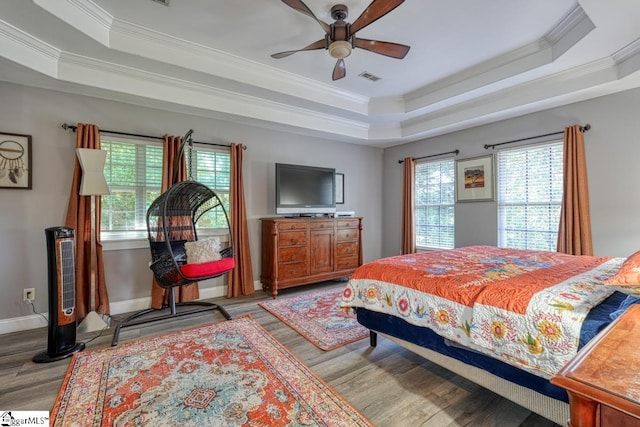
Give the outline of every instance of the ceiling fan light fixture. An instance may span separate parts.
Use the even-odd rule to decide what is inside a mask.
[[[356,33],[376,21],[402,4],[406,0],[372,0],[356,20],[352,23],[344,21],[348,16],[348,7],[344,4],[337,4],[331,7],[331,17],[336,21],[328,24],[318,18],[302,0],[282,0],[286,5],[295,10],[314,19],[321,26],[325,33],[323,38],[300,49],[275,53],[270,56],[275,59],[285,58],[297,52],[326,49],[332,58],[337,59],[332,74],[332,80],[338,80],[346,76],[346,68],[344,59],[351,55],[352,50],[356,48],[398,59],[403,59],[409,50],[410,46],[390,42],[357,38]]]
[[[333,41],[328,48],[329,54],[334,58],[339,59],[343,59],[349,56],[352,50],[352,46],[350,42],[346,41]]]

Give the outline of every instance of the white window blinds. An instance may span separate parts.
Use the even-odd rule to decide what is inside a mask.
[[[498,210],[498,243],[500,247],[555,251],[557,246],[557,236],[563,189],[563,142],[555,142],[498,151],[497,158]]]
[[[146,237],[146,212],[151,203],[160,195],[162,172],[162,143],[156,143],[120,140],[107,137],[101,137],[101,148],[107,152],[104,172],[111,194],[102,197],[101,214],[101,229],[102,237],[106,239]]]
[[[104,172],[111,194],[102,197],[101,214],[101,232],[103,240],[147,238],[146,213],[150,205],[161,194],[163,147],[162,142],[154,142],[116,138],[104,135],[101,139],[101,148],[107,152]],[[198,147],[193,149],[191,156],[192,179],[210,187],[220,197],[229,215],[230,166],[230,154],[228,150],[205,147]],[[205,214],[198,222],[198,228],[214,229],[227,227],[224,212],[219,208],[215,208]]]
[[[230,216],[229,202],[230,202],[230,151],[197,146],[192,153],[192,178],[197,181],[211,188],[221,200],[228,215]],[[211,229],[222,228],[226,229],[227,225],[223,210],[219,208],[214,208],[203,215],[197,224],[199,228],[206,228]]]
[[[454,239],[455,229],[454,225],[455,181],[455,163],[453,159],[447,159],[438,161],[423,162],[416,164],[415,177],[415,225],[416,247],[423,248],[449,249],[454,247]]]

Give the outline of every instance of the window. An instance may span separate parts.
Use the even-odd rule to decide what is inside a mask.
[[[101,233],[104,240],[147,238],[146,212],[150,205],[161,194],[163,143],[123,139],[103,136],[101,140],[101,148],[107,152],[104,172],[111,194],[102,197],[101,222]],[[192,178],[212,188],[221,199],[228,213],[230,180],[230,153],[199,147],[193,150],[191,162]],[[226,221],[222,209],[214,209],[198,220],[198,227],[205,229],[226,228]]]
[[[197,181],[207,186],[213,190],[221,200],[229,216],[230,168],[230,155],[229,151],[222,151],[198,147],[193,150],[191,162],[192,178]],[[199,219],[197,224],[198,228],[213,229],[227,228],[227,225],[223,210],[219,208],[215,208],[206,213],[203,217]],[[187,154],[187,162],[189,161],[188,152]]]
[[[555,251],[557,247],[557,237],[563,190],[563,142],[555,142],[550,144],[530,146],[500,151],[497,156],[498,210],[498,243],[500,247],[523,249]]]
[[[416,163],[415,178],[415,225],[416,247],[423,249],[449,249],[454,247],[454,231],[455,175],[455,163],[453,159]]]
[[[111,138],[101,137],[101,148],[107,151],[104,173],[110,190],[110,195],[102,196],[101,219],[101,230],[102,238],[106,240],[122,238],[146,238],[146,212],[151,203],[160,195],[162,174],[162,144],[136,141],[116,140]]]

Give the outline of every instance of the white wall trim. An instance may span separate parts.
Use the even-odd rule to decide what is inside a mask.
[[[5,319],[0,319],[0,334],[5,334],[27,330],[47,327],[48,325],[44,318],[36,314]],[[141,310],[150,307],[151,301],[151,297],[141,298],[110,303],[111,314],[114,315]],[[217,298],[226,296],[226,286],[216,286],[200,289],[200,299],[206,299]],[[262,286],[260,281],[254,281],[254,290],[257,292],[262,292]],[[42,313],[42,314],[48,318],[48,313]]]

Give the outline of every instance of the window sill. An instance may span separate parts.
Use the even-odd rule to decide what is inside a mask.
[[[428,252],[433,251],[448,250],[444,248],[429,247],[419,246],[418,246],[416,248],[416,252]],[[453,249],[454,248],[450,248],[448,249]]]
[[[102,239],[103,252],[104,251],[130,250],[135,249],[149,249],[149,242],[147,238],[133,238],[125,239],[121,238],[119,239]],[[200,239],[208,237],[217,236],[219,237],[222,244],[225,244],[229,242],[229,233],[219,233],[214,230],[210,231],[203,231],[199,232],[199,237]]]
[[[103,251],[129,250],[134,249],[149,249],[149,243],[147,239],[116,239],[112,240],[102,240]]]

